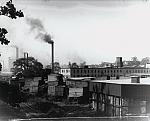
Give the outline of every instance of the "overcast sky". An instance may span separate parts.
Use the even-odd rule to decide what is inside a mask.
[[[19,46],[20,51],[20,55],[22,55],[21,51],[22,52],[29,52],[29,55],[33,56],[44,64],[50,64],[51,49],[50,45],[44,42],[37,37],[39,29],[31,31],[31,25],[27,22],[27,18],[40,21],[43,26],[44,32],[50,34],[55,44],[55,60],[60,62],[62,64],[68,63],[69,61],[74,62],[81,62],[85,61],[89,64],[97,64],[103,61],[115,61],[116,56],[122,56],[124,60],[129,60],[132,56],[136,56],[140,59],[147,56],[150,57],[150,2],[140,1],[134,1],[130,2],[127,0],[116,0],[98,1],[96,0],[92,2],[84,0],[80,1],[58,0],[13,0],[19,10],[20,8],[24,13],[26,17],[16,20],[12,20],[6,17],[0,17],[0,25],[4,26],[8,29],[9,33],[7,37],[11,40],[11,45],[15,45]],[[10,49],[12,50],[6,56],[14,56],[14,49]],[[2,0],[1,4],[4,4],[6,0]],[[7,47],[1,47],[6,49]]]

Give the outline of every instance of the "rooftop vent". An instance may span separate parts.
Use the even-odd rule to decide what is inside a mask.
[[[140,77],[138,76],[131,76],[131,83],[140,83]]]

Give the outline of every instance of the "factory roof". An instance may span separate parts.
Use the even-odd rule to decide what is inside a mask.
[[[67,78],[70,80],[75,80],[73,81],[78,80],[86,80],[91,79],[95,79],[95,77],[76,77],[72,78]]]
[[[90,67],[86,68],[82,67],[76,68],[69,68],[72,69],[149,69],[149,68],[137,66],[125,66],[121,67]]]
[[[105,83],[111,84],[115,84],[124,85],[124,84],[129,85],[150,85],[150,78],[149,77],[147,78],[140,78],[140,83],[133,83],[131,82],[131,78],[125,79],[121,79],[115,80],[117,79],[113,80],[91,80],[91,82]]]

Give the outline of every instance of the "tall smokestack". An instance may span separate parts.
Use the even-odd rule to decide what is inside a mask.
[[[54,73],[54,43],[52,39],[51,38],[50,34],[47,33],[41,21],[41,20],[33,18],[28,17],[26,20],[27,20],[27,24],[31,25],[30,26],[30,31],[33,32],[31,31],[35,31],[38,33],[35,35],[35,39],[37,39],[41,38],[39,39],[49,44],[51,44],[51,49],[52,47],[51,51],[52,49],[52,63],[51,61],[52,65],[52,73]]]
[[[41,36],[42,38],[46,43],[51,44],[51,49],[52,55],[51,53],[52,59],[52,63],[51,61],[52,65],[52,73],[54,73],[54,41],[52,40],[50,35],[46,33],[47,34],[45,34]]]
[[[52,73],[54,73],[54,42],[51,43],[52,53]]]

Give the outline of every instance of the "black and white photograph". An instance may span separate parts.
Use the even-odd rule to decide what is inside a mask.
[[[0,0],[0,121],[150,121],[150,0]]]

